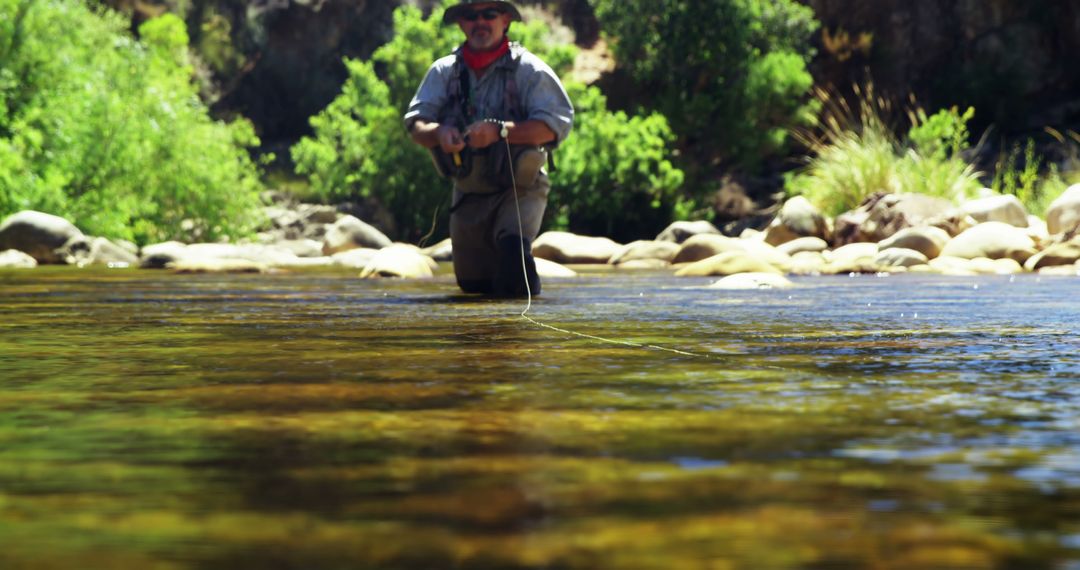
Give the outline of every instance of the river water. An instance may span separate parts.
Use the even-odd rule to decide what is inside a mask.
[[[709,279],[678,279],[665,274],[598,272],[547,284],[528,314],[545,324],[586,334],[691,353],[599,342],[537,326],[519,317],[524,303],[459,296],[445,269],[430,281],[361,281],[352,272],[306,271],[268,275],[174,275],[164,271],[43,269],[0,272],[0,569],[655,568],[659,569],[894,568],[1080,569],[1080,278],[1024,276],[951,277],[923,276],[797,278],[787,290],[725,291],[705,288]]]

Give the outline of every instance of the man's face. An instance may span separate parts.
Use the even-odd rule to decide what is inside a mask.
[[[502,43],[505,32],[511,21],[512,16],[495,3],[481,3],[470,6],[470,10],[458,18],[458,24],[466,36],[467,43],[473,50],[482,51],[493,49]]]

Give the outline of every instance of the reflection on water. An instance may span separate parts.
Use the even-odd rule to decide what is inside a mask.
[[[1080,345],[1076,305],[1080,281],[1068,278],[871,276],[799,279],[794,290],[732,291],[704,289],[709,282],[652,274],[595,274],[547,285],[529,314],[543,322],[583,333],[688,351],[699,357],[592,342],[534,326],[519,318],[522,303],[461,297],[447,276],[428,282],[358,281],[352,273],[304,272],[257,276],[179,276],[159,272],[44,269],[0,275],[0,568],[1080,568]]]

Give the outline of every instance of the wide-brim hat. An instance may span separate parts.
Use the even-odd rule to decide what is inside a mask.
[[[509,2],[503,1],[479,0],[462,0],[457,4],[446,9],[443,16],[443,23],[448,24],[456,22],[463,12],[471,10],[471,5],[482,4],[495,4],[512,15],[512,21],[523,21],[521,14],[515,6]]]

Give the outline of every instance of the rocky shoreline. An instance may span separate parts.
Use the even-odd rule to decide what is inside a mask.
[[[669,271],[676,276],[723,277],[714,286],[728,288],[781,287],[791,285],[786,276],[867,273],[930,273],[960,275],[1035,273],[1080,276],[1080,184],[1068,188],[1049,208],[1045,220],[1028,214],[1015,196],[990,194],[958,205],[919,194],[878,194],[866,199],[859,208],[833,218],[825,217],[801,196],[788,200],[767,227],[730,238],[706,221],[675,222],[654,239],[621,244],[607,238],[552,231],[540,235],[533,247],[540,274],[548,278],[573,277],[575,264],[604,265],[621,270]],[[330,206],[279,201],[264,208],[269,228],[246,243],[158,243],[139,248],[133,244],[85,235],[67,219],[27,209],[0,221],[0,268],[31,268],[42,264],[99,265],[116,268],[164,269],[179,273],[212,272],[264,272],[306,267],[342,267],[358,269],[360,278],[431,278],[440,263],[453,261],[449,239],[424,249],[410,244],[395,243],[372,225]]]

